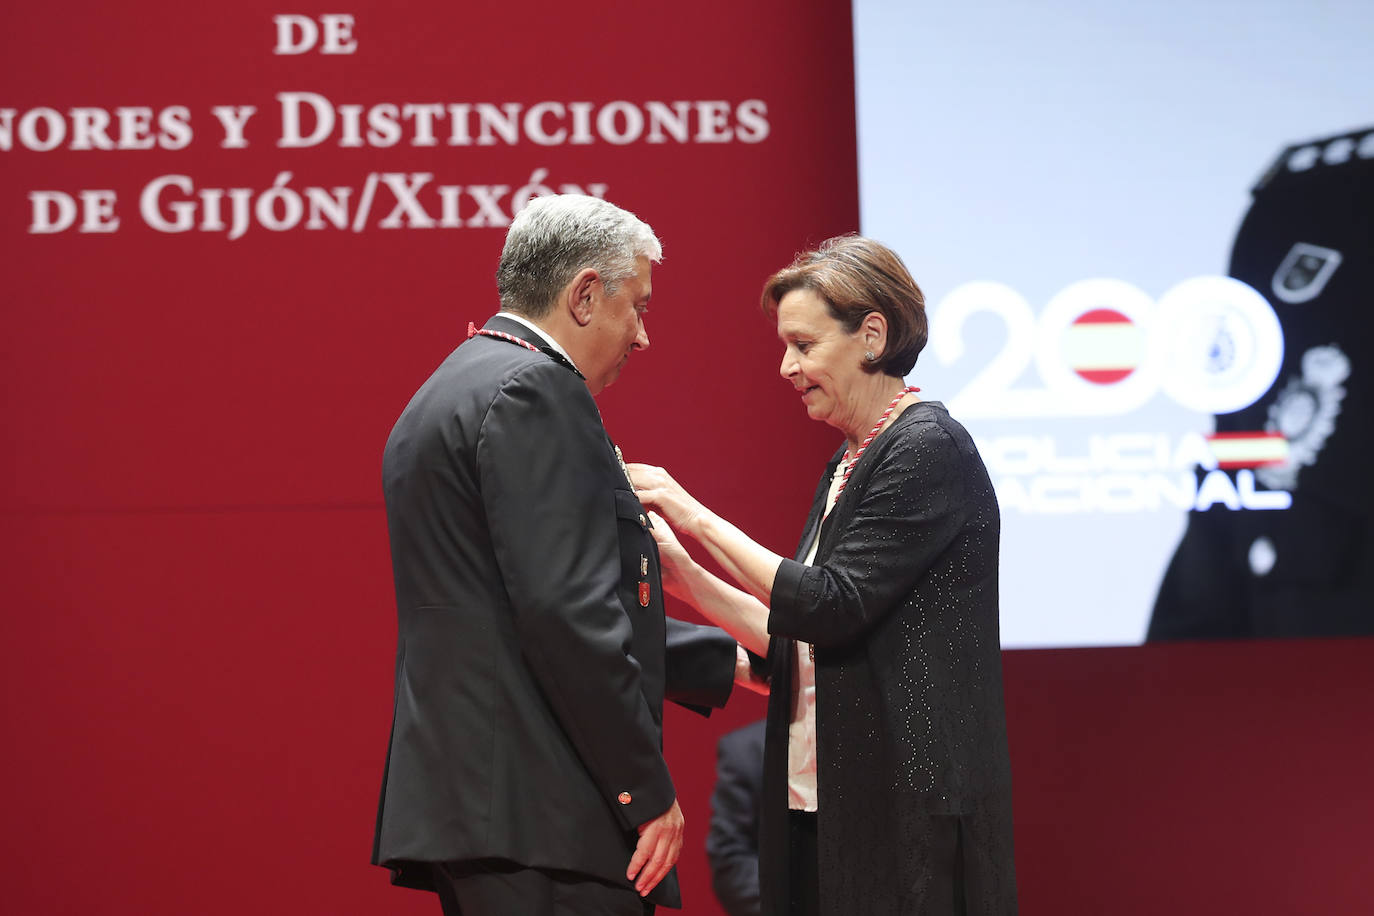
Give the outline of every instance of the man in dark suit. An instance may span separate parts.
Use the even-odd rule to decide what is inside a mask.
[[[662,252],[650,228],[631,214],[596,198],[569,195],[536,200],[523,209],[509,228],[497,277],[502,309],[453,352],[414,396],[394,427],[384,453],[383,476],[399,618],[394,715],[372,862],[392,868],[394,883],[437,891],[447,916],[652,913],[654,903],[681,906],[674,866],[681,847],[683,819],[660,747],[664,697],[699,707],[723,706],[744,653],[722,631],[664,619],[657,550],[646,517],[602,425],[593,397],[615,380],[631,353],[649,347],[643,317],[651,294],[651,264]]]

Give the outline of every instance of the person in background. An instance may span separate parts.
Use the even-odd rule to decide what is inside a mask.
[[[716,780],[711,799],[711,815],[706,845],[715,895],[729,916],[760,916],[759,863],[759,805],[762,792],[765,722],[760,720],[721,736],[717,746]]]
[[[809,417],[832,426],[844,439],[820,478],[794,559],[779,557],[698,501],[663,469],[637,463],[629,468],[641,500],[672,524],[654,526],[665,561],[665,585],[761,657],[759,671],[770,683],[760,835],[760,882],[764,914],[1013,914],[1016,910],[1010,771],[1003,705],[998,612],[999,511],[989,476],[968,432],[936,401],[921,401],[904,382],[928,338],[923,296],[896,253],[869,238],[841,237],[827,241],[769,279],[761,297],[784,349],[779,374],[795,389]],[[735,582],[733,586],[696,563],[675,534],[696,540]],[[771,455],[733,455],[765,474],[771,464],[802,460],[781,451]]]

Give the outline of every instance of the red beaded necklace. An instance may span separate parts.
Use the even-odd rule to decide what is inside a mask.
[[[840,493],[844,490],[857,462],[869,445],[879,433],[901,400],[908,394],[919,392],[920,388],[908,386],[904,388],[891,402],[882,414],[868,435],[863,441],[854,455],[850,457],[848,449],[846,449],[844,460],[846,464],[844,474],[836,493],[836,501]]]
[[[524,347],[532,351],[539,352],[538,348],[532,344],[516,336],[503,332],[487,329],[477,329],[474,323],[469,322],[467,332],[467,340],[477,335],[499,338]]]

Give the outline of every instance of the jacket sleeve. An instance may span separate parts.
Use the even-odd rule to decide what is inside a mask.
[[[691,623],[668,617],[666,645],[666,698],[703,715],[709,715],[711,709],[724,707],[733,690],[737,642],[719,627]]]
[[[552,362],[540,362],[523,369],[504,385],[486,414],[478,440],[476,465],[494,551],[511,605],[522,652],[551,707],[605,800],[629,830],[666,811],[676,794],[660,748],[660,732],[641,687],[641,667],[631,653],[633,627],[618,594],[620,565],[613,479],[618,472],[595,405],[579,377]]]
[[[934,423],[919,423],[887,442],[871,472],[861,478],[856,474],[837,507],[831,522],[844,526],[833,535],[834,547],[821,563],[812,567],[785,558],[778,570],[770,597],[769,632],[825,647],[845,645],[862,636],[913,591],[917,582],[958,538],[971,513],[969,478],[978,459],[962,451],[949,433]],[[850,512],[845,499],[858,499]],[[993,501],[991,524],[997,523]]]

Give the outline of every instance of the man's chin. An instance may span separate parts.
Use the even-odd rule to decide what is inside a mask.
[[[594,382],[591,378],[587,378],[587,384],[591,392],[594,397],[598,395],[603,391],[611,386],[618,378],[620,374],[620,368],[618,367]]]

